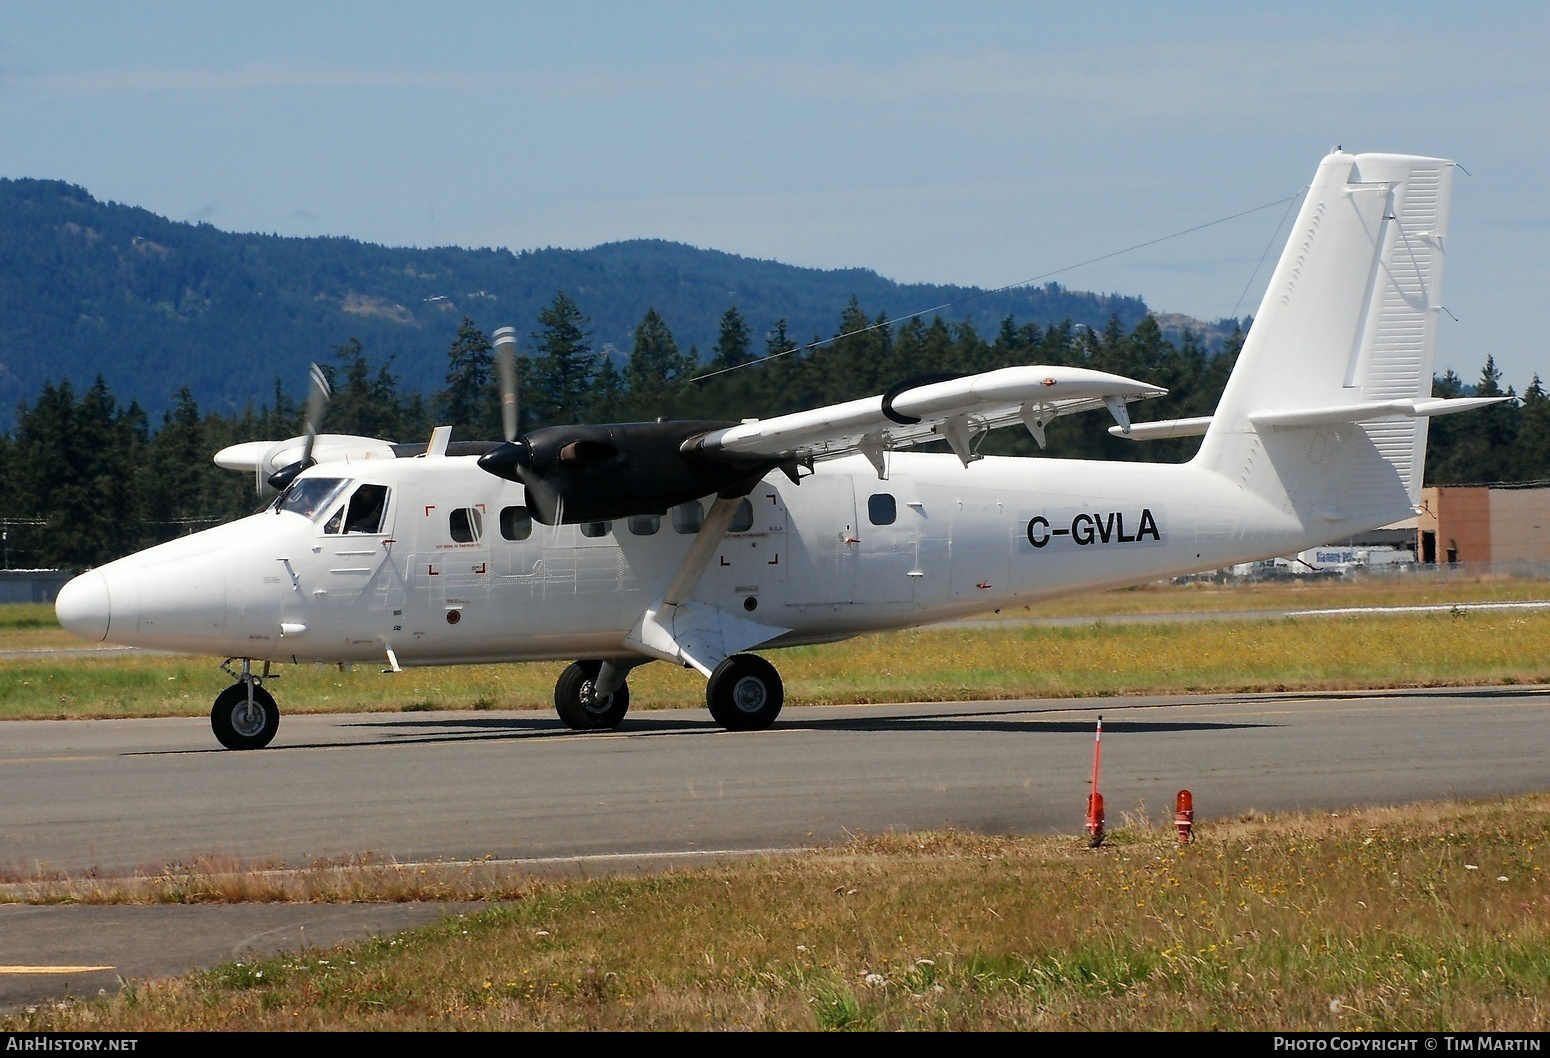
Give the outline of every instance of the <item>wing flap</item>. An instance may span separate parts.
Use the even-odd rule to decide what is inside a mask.
[[[860,452],[871,454],[946,439],[966,464],[970,459],[966,437],[1009,425],[1024,424],[1042,444],[1043,425],[1059,416],[1109,406],[1125,427],[1124,402],[1164,395],[1166,389],[1117,375],[1076,367],[1020,366],[952,379],[896,388],[888,393],[715,430],[684,442],[684,454],[718,458],[824,459]]]

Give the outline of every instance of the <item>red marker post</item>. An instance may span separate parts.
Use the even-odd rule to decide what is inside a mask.
[[[1095,848],[1101,845],[1104,837],[1104,811],[1102,794],[1099,790],[1099,779],[1101,748],[1101,730],[1102,720],[1100,715],[1097,722],[1091,785],[1087,808],[1087,827],[1091,847]]]
[[[1193,808],[1192,794],[1187,789],[1177,792],[1176,803],[1175,822],[1179,843],[1185,845],[1192,842]]]

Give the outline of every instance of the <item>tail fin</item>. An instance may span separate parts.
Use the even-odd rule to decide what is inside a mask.
[[[1453,163],[1442,159],[1335,151],[1322,160],[1194,464],[1227,476],[1312,529],[1315,523],[1329,524],[1329,537],[1406,517],[1419,502],[1428,417],[1476,404],[1430,399]]]

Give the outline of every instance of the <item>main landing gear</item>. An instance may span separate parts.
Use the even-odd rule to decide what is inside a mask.
[[[713,719],[730,731],[752,731],[769,727],[779,715],[783,704],[783,684],[774,666],[758,655],[740,654],[726,658],[711,672],[705,696]],[[583,659],[564,669],[555,686],[555,706],[561,720],[573,730],[605,730],[617,727],[628,711],[629,693],[625,678],[629,667],[622,663]]]
[[[780,713],[783,703],[783,684],[775,667],[759,655],[739,654],[726,658],[714,669],[707,685],[707,704],[714,719],[725,728],[732,731],[751,731],[769,727]]]
[[[242,672],[235,683],[222,692],[215,700],[211,713],[211,724],[217,740],[227,749],[236,750],[260,749],[268,745],[275,736],[279,723],[279,711],[275,699],[262,687],[260,678],[251,672],[251,659],[243,659]]]

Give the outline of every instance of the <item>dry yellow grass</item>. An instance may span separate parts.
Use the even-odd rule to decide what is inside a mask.
[[[562,882],[490,877],[460,894],[496,900],[487,911],[378,941],[227,966],[172,982],[135,983],[121,996],[0,1018],[5,1031],[420,1030],[516,1029],[575,1030],[756,1029],[1099,1030],[1542,1031],[1550,1016],[1550,796],[1489,803],[1238,821],[1208,826],[1185,848],[1168,832],[1122,827],[1097,851],[1075,837],[1007,838],[950,832],[861,838],[839,848],[649,876]]]

